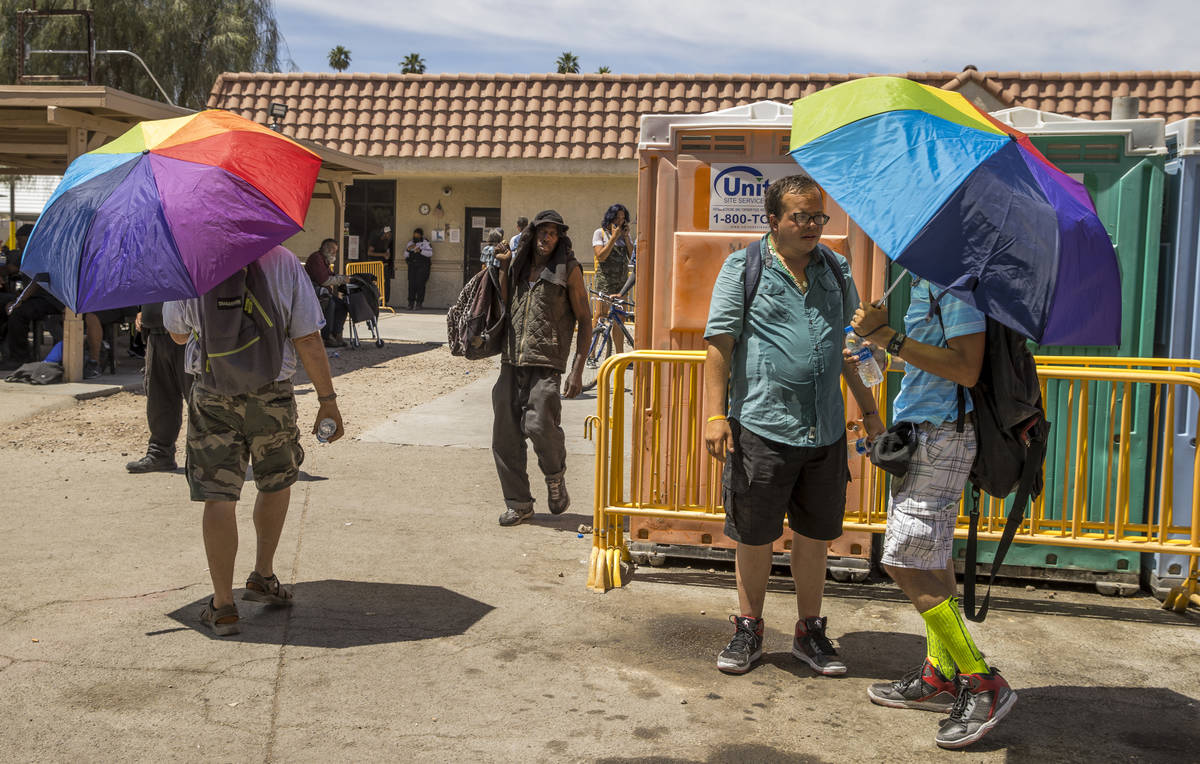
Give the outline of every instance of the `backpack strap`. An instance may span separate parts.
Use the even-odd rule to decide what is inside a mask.
[[[1045,438],[1036,438],[1030,443],[1017,491],[1007,518],[1001,539],[997,546],[991,565],[987,590],[977,613],[975,604],[976,571],[978,548],[977,531],[981,493],[978,487],[972,484],[972,495],[973,505],[971,510],[964,568],[963,593],[963,606],[966,617],[973,622],[983,622],[988,611],[992,585],[1018,529],[1023,521],[1026,508],[1032,497],[1035,480],[1042,463],[1046,449]]]
[[[746,255],[743,282],[744,289],[743,318],[743,329],[748,318],[750,306],[757,292],[761,278],[763,267],[761,247],[761,239],[755,239],[746,249]]]

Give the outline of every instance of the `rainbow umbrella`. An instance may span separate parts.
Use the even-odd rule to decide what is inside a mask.
[[[21,270],[78,313],[199,296],[301,229],[320,166],[319,156],[286,137],[227,111],[211,110],[184,117],[140,123],[113,141],[74,160],[40,216],[22,257]]]
[[[894,261],[921,277],[942,286],[995,319],[1041,343],[1053,345],[1118,345],[1121,319],[1120,280],[1117,259],[1110,240],[1084,187],[1048,162],[1025,135],[1000,123],[968,102],[962,95],[894,77],[872,77],[851,81],[795,101],[790,154]]]

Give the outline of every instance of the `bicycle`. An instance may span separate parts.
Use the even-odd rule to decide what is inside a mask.
[[[634,339],[626,326],[626,320],[632,319],[633,302],[617,298],[588,289],[589,293],[599,302],[610,304],[608,314],[601,318],[594,327],[583,370],[583,390],[591,389],[596,383],[598,372],[602,364],[613,353],[613,344],[612,333],[614,324],[618,326],[627,344],[627,349],[632,350],[634,346]]]

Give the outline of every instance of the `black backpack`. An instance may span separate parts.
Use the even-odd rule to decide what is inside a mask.
[[[974,407],[977,450],[970,474],[972,499],[964,572],[963,606],[967,619],[983,622],[987,614],[992,584],[1024,516],[1027,505],[1040,494],[1043,487],[1043,464],[1050,426],[1046,419],[1035,361],[1022,334],[987,316],[986,320],[984,356],[977,384],[968,390]],[[1002,499],[1016,491],[991,567],[988,589],[976,613],[975,590],[978,547],[977,530],[980,512],[981,491]],[[958,429],[962,431],[965,419],[965,394],[963,386],[958,386]],[[941,322],[940,306],[931,289],[932,309]]]
[[[199,315],[201,327],[198,337],[202,366],[198,381],[205,387],[223,395],[235,395],[253,392],[274,381],[281,370],[286,330],[281,313],[275,304],[261,266],[256,262],[252,262],[200,297]]]
[[[746,249],[746,257],[744,275],[744,295],[743,318],[748,315],[750,305],[755,297],[761,278],[763,267],[761,248],[761,239],[756,239]],[[816,249],[822,257],[837,281],[840,292],[844,297],[846,290],[845,277],[832,251],[823,244],[818,243]]]

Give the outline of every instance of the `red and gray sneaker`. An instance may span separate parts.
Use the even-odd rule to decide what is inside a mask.
[[[793,656],[808,664],[813,670],[824,676],[843,675],[848,671],[845,663],[841,661],[832,642],[826,635],[827,617],[809,617],[797,623],[792,651]]]
[[[954,749],[966,747],[978,741],[994,728],[1016,703],[1017,695],[1000,675],[997,669],[993,668],[987,673],[961,674],[956,678],[959,694],[948,719],[941,722],[935,741],[942,748]]]
[[[719,655],[717,661],[717,668],[725,673],[745,674],[762,655],[762,648],[764,623],[762,619],[731,615],[730,620],[736,627],[735,635]]]
[[[948,713],[952,710],[959,693],[958,687],[953,679],[945,677],[927,658],[921,667],[914,669],[899,680],[874,684],[868,688],[867,693],[872,703],[892,708],[906,708]]]

